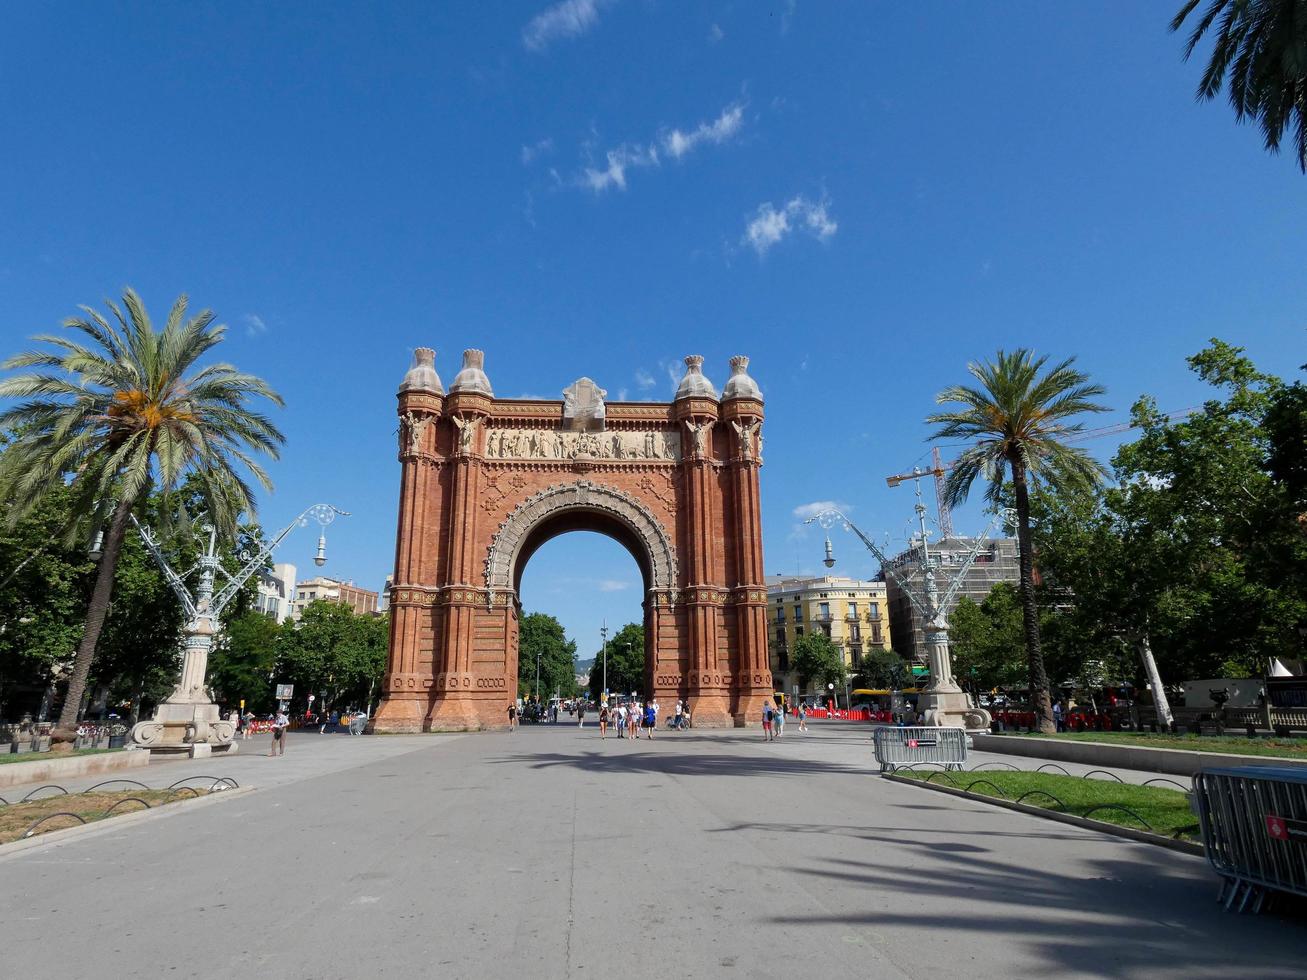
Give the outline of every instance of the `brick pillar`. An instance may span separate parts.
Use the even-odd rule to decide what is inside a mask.
[[[731,429],[730,486],[735,514],[735,552],[732,556],[737,578],[732,591],[732,611],[736,618],[737,652],[733,666],[735,719],[737,724],[760,722],[763,705],[774,694],[767,643],[767,600],[762,553],[759,477],[762,413],[762,403],[752,398],[736,398],[723,403],[723,422]]]
[[[437,429],[445,403],[437,378],[432,386],[406,384],[398,395],[401,478],[394,573],[391,596],[391,619],[387,668],[382,685],[382,699],[369,728],[383,732],[414,732],[422,730],[432,683],[430,672],[419,665],[433,653],[424,647],[424,627],[430,623],[432,614],[431,600],[435,585],[433,553],[437,543],[429,524],[440,521],[440,460],[436,452]],[[428,367],[435,353],[424,349],[420,353],[428,355]]]
[[[479,496],[490,397],[481,394],[452,390],[446,401],[451,453],[447,531],[442,547],[447,558],[445,577],[437,602],[444,614],[444,629],[434,661],[434,693],[426,726],[433,730],[455,730],[478,729],[494,722],[482,703],[485,691],[478,685],[473,666],[473,648],[478,616],[486,610],[486,593],[474,585],[482,580],[481,557],[477,555]]]
[[[726,594],[722,585],[714,580],[717,566],[712,557],[721,547],[723,516],[716,498],[721,497],[713,465],[713,431],[717,416],[717,402],[707,399],[691,398],[677,402],[677,415],[683,426],[683,461],[685,533],[685,586],[683,593],[689,638],[689,669],[687,684],[695,726],[722,727],[734,724],[730,708],[729,671],[722,672],[718,649],[719,619]]]

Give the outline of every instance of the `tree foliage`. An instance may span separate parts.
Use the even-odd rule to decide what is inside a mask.
[[[1115,484],[1103,491],[1041,495],[1037,508],[1039,564],[1047,579],[1047,602],[1068,605],[1061,620],[1080,643],[1082,660],[1100,660],[1119,669],[1147,637],[1165,682],[1232,671],[1258,676],[1271,656],[1300,656],[1298,625],[1307,621],[1307,596],[1303,579],[1307,550],[1293,474],[1303,432],[1299,389],[1258,371],[1241,349],[1216,340],[1187,362],[1216,395],[1190,416],[1175,421],[1162,415],[1151,398],[1140,398],[1131,412],[1139,437],[1121,446],[1114,459]]]
[[[645,694],[646,684],[645,634],[642,624],[628,623],[609,639],[607,646],[607,675],[609,691],[615,694],[630,693]],[[599,699],[603,689],[603,649],[596,653],[596,660],[590,671],[588,688],[593,699]]]
[[[232,619],[218,640],[209,658],[209,683],[215,699],[220,704],[232,707],[245,700],[247,709],[260,713],[271,710],[274,703],[272,680],[278,661],[278,648],[284,629],[273,618],[256,611],[248,611]]]
[[[1023,686],[1028,677],[1024,654],[1024,632],[1019,592],[1010,583],[997,583],[979,605],[968,598],[962,598],[949,616],[949,637],[955,675],[961,682],[974,689],[986,691],[996,688],[1013,688]]]
[[[557,692],[563,697],[569,697],[576,692],[575,665],[576,643],[566,637],[562,624],[553,616],[542,613],[529,613],[522,617],[519,630],[518,695],[526,696],[536,693],[537,660],[539,664],[539,695],[546,701]]]
[[[1209,0],[1189,35],[1183,54],[1186,61],[1209,32],[1214,41],[1211,54],[1197,89],[1198,99],[1212,100],[1228,82],[1229,100],[1238,121],[1255,120],[1261,128],[1266,148],[1277,153],[1287,128],[1300,169],[1307,174],[1307,0]],[[1172,32],[1179,30],[1204,0],[1187,0],[1170,24]]]
[[[1058,489],[1088,488],[1102,481],[1103,467],[1081,448],[1068,445],[1068,437],[1084,430],[1079,416],[1108,410],[1096,400],[1105,390],[1073,367],[1074,358],[1046,367],[1048,360],[1024,349],[1011,352],[999,351],[994,361],[967,366],[977,385],[951,385],[936,397],[939,404],[958,404],[958,408],[933,414],[927,421],[938,426],[933,439],[972,443],[955,461],[945,484],[945,497],[951,506],[964,501],[977,477],[988,482],[986,496],[995,506],[1005,497],[1005,479],[1009,472],[1017,517],[1020,572],[1020,594],[1030,694],[1042,731],[1053,732],[1054,726],[1047,674],[1040,642],[1039,617],[1034,580],[1029,491],[1042,485]]]
[[[912,675],[908,664],[899,654],[891,650],[874,649],[862,658],[853,681],[853,686],[875,689],[897,690],[908,686]]]
[[[186,296],[177,298],[161,330],[155,328],[139,296],[128,288],[121,306],[109,301],[110,317],[83,306],[84,317],[69,318],[63,325],[74,333],[33,338],[45,347],[16,354],[3,367],[21,372],[0,381],[0,397],[19,401],[0,415],[0,427],[12,430],[13,438],[0,457],[0,489],[9,506],[8,520],[17,522],[57,489],[72,495],[66,541],[71,542],[81,528],[105,526],[103,546],[59,723],[66,730],[74,725],[109,610],[117,566],[133,509],[154,489],[165,496],[164,515],[172,512],[169,498],[189,474],[203,487],[209,519],[225,532],[232,534],[240,514],[253,512],[253,495],[245,473],[270,490],[272,485],[254,457],[257,452],[276,459],[283,438],[274,425],[249,405],[255,398],[281,405],[281,398],[260,379],[220,362],[199,368],[196,363],[222,341],[225,331],[207,309],[188,319]]]
[[[796,638],[791,652],[790,663],[800,681],[801,686],[806,687],[812,682],[824,689],[833,682],[838,688],[843,685],[846,675],[846,668],[839,648],[822,631],[813,631]]]
[[[388,616],[357,615],[346,605],[319,600],[307,604],[298,623],[289,620],[283,625],[279,639],[275,681],[295,684],[296,709],[307,706],[307,694],[316,694],[315,709],[368,706],[378,689],[385,668],[388,640]]]

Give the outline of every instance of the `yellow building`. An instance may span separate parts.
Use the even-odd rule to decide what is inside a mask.
[[[791,670],[789,659],[795,640],[806,632],[820,630],[841,650],[850,676],[858,671],[863,656],[873,651],[890,649],[887,591],[885,582],[859,580],[837,576],[805,577],[768,576],[768,624],[771,665],[777,690],[792,696],[817,695],[813,682],[801,689],[799,677]]]

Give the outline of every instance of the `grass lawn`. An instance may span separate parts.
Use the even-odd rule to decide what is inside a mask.
[[[1178,790],[1045,773],[994,771],[968,772],[913,771],[895,773],[909,778],[966,789],[970,784],[972,793],[1015,800],[1033,791],[1052,795],[1032,795],[1020,801],[1026,804],[1080,816],[1098,805],[1112,803],[1127,806],[1146,821],[1147,827],[1129,814],[1119,810],[1105,809],[1088,814],[1089,818],[1190,841],[1201,842],[1199,820],[1190,808],[1187,794]]]
[[[124,800],[131,798],[143,800],[152,807],[176,802],[207,794],[207,790],[198,790],[194,793],[165,790],[136,790],[46,796],[24,803],[0,806],[0,844],[8,843],[22,838],[26,830],[41,817],[68,812],[77,814],[89,823],[105,818],[105,811]],[[35,836],[51,831],[79,825],[78,820],[63,815],[48,821],[37,828]],[[110,814],[109,818],[146,809],[137,802],[125,803]]]
[[[72,752],[60,753],[43,752],[39,753],[32,752],[0,754],[0,765],[11,763],[46,761],[62,758],[124,751],[124,749],[83,749]]]
[[[1307,759],[1307,739],[1277,738],[1256,738],[1184,734],[1154,734],[1131,732],[1077,732],[1052,735],[1035,734],[1021,737],[1035,737],[1183,750],[1198,752],[1236,754]]]

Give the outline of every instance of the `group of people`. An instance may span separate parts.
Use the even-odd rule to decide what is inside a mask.
[[[619,738],[638,739],[642,733],[648,739],[653,739],[661,709],[656,699],[644,703],[638,702],[622,703],[612,706],[606,701],[601,703],[598,712],[598,721],[601,738],[605,738],[610,727],[615,730]],[[683,719],[684,705],[678,701],[676,711],[676,719]],[[579,724],[583,726],[583,715]]]
[[[765,740],[777,740],[783,736],[786,719],[786,710],[784,705],[769,700],[764,703],[762,715],[763,736]],[[805,704],[799,703],[793,711],[798,724],[798,731],[803,732],[809,731],[806,724],[807,708]]]

